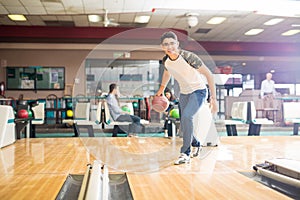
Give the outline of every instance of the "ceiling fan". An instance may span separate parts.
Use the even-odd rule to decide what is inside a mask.
[[[104,14],[103,20],[99,23],[102,23],[104,27],[113,26],[118,26],[121,24],[114,22],[113,23],[114,19],[110,18],[108,18],[108,10],[104,9],[105,13]]]

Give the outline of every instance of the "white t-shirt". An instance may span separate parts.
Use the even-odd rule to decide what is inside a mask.
[[[262,80],[261,87],[261,97],[265,96],[264,95],[264,93],[272,93],[274,96],[276,92],[275,89],[275,82],[272,80],[264,80],[263,82]]]
[[[186,61],[180,54],[179,57],[175,60],[171,60],[167,58],[164,64],[166,68],[172,76],[176,79],[179,84],[180,88],[180,92],[183,94],[188,94],[200,89],[206,89],[206,84],[204,78],[203,80],[203,75],[201,75],[197,69],[193,67],[189,64]]]

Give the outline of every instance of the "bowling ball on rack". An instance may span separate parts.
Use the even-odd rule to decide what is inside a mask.
[[[28,118],[29,115],[27,110],[25,109],[20,109],[19,111],[18,109],[17,116],[19,118],[24,118],[22,119]]]
[[[133,102],[132,105],[133,103],[133,108],[138,108],[138,102]]]
[[[154,96],[152,102],[152,109],[156,111],[157,112],[163,112],[168,108],[169,104],[169,100],[163,95],[159,96]]]
[[[73,107],[73,103],[72,102],[68,102],[66,106],[68,108],[72,108]]]
[[[73,116],[73,111],[71,110],[67,110],[66,115],[68,116],[66,117],[72,118]]]
[[[28,117],[33,117],[33,114],[31,110],[28,110]]]

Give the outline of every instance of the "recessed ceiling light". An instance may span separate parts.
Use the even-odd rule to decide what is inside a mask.
[[[98,15],[88,15],[89,22],[99,22],[101,19],[102,18]]]
[[[279,23],[283,21],[285,19],[281,18],[275,18],[271,19],[268,21],[263,24],[265,25],[274,25]]]
[[[214,17],[212,18],[208,21],[205,23],[210,24],[220,24],[226,20],[226,18],[224,17]]]
[[[256,35],[264,31],[264,29],[252,29],[250,30],[243,34],[248,35]]]
[[[290,36],[300,33],[300,29],[293,29],[288,31],[287,31],[281,34],[283,36]]]
[[[14,21],[26,21],[27,20],[25,16],[20,14],[12,14],[8,15],[9,18]]]
[[[300,27],[300,24],[293,24],[290,26],[295,27]]]
[[[150,19],[150,16],[136,16],[134,22],[137,23],[148,23]]]

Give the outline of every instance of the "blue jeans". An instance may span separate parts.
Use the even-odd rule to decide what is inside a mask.
[[[206,98],[207,94],[207,89],[202,89],[204,90],[197,90],[189,94],[180,94],[179,102],[180,108],[180,126],[183,137],[183,145],[180,152],[185,154],[190,155],[191,150],[191,146],[196,147],[200,147],[200,143],[194,135],[194,127],[193,120],[197,112],[202,105]]]
[[[140,123],[140,117],[133,115],[125,114],[121,114],[116,120],[116,121],[121,122],[131,122],[131,123],[128,128],[128,126],[121,125],[119,126],[121,130],[127,133],[141,133],[143,129],[143,127]]]

